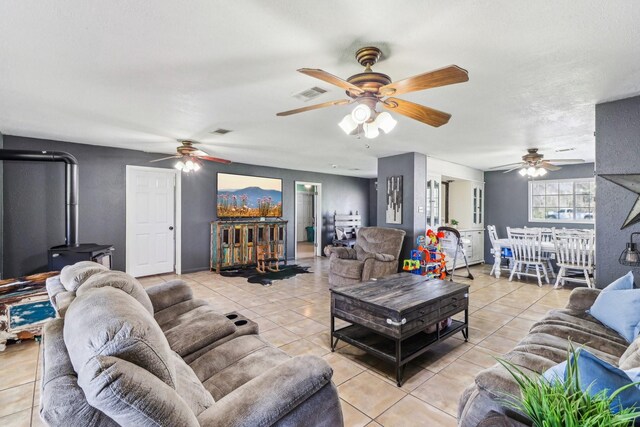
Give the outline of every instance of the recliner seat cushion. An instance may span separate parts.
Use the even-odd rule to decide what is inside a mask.
[[[280,350],[275,348],[256,335],[246,335],[234,339],[214,348],[189,364],[205,387],[212,395],[216,401],[221,399],[234,390],[273,367],[290,359],[288,355]]]
[[[173,358],[176,369],[177,384],[176,385],[176,391],[185,401],[194,414],[197,416],[215,403],[213,398],[200,381],[192,369],[177,353],[173,353]]]
[[[80,285],[82,285],[87,279],[93,275],[101,272],[108,271],[107,267],[101,264],[90,261],[82,261],[72,265],[68,265],[63,267],[60,274],[60,280],[62,284],[67,291],[76,291]]]
[[[330,273],[336,275],[347,278],[360,280],[362,276],[363,266],[364,268],[364,262],[358,260],[342,259],[332,258],[330,265]]]
[[[91,289],[104,287],[107,286],[121,290],[137,300],[150,314],[154,314],[153,306],[149,297],[140,282],[133,277],[123,272],[114,270],[112,271],[104,271],[93,275],[86,280],[76,291],[76,295],[80,296]]]
[[[236,331],[236,325],[224,315],[217,313],[210,305],[204,305],[187,312],[179,316],[172,321],[165,325],[164,334],[172,350],[184,357],[207,346],[212,343],[222,338],[232,334]]]

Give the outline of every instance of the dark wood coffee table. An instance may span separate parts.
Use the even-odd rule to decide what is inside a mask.
[[[454,335],[460,331],[468,341],[468,314],[469,286],[450,281],[436,280],[428,280],[422,276],[406,273],[399,273],[377,280],[331,289],[331,348],[334,352],[338,341],[342,340],[367,352],[372,355],[395,364],[397,385],[402,386],[405,365],[428,350],[430,346]],[[451,326],[440,330],[439,322],[463,311],[465,312],[464,322],[453,320]],[[335,318],[350,322],[348,326],[335,331]],[[430,333],[425,329],[435,324],[435,331]]]

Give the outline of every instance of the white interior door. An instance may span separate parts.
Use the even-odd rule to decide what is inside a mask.
[[[175,258],[175,191],[176,171],[169,169],[127,166],[127,190],[126,195],[127,217],[127,272],[135,277],[145,276],[170,272],[174,272]]]
[[[297,211],[297,223],[298,231],[297,238],[298,242],[303,242],[307,241],[306,227],[314,225],[313,201],[314,195],[311,193],[298,192]]]

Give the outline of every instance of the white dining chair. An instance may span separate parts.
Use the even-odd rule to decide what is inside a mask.
[[[495,225],[487,225],[487,233],[488,233],[491,246],[490,252],[494,255],[494,259],[495,257],[496,251],[502,251],[499,242],[499,238],[497,234],[497,230]],[[512,267],[513,263],[513,258],[504,256],[501,252],[500,259],[507,259],[509,263],[507,267],[503,267],[501,263],[499,265],[494,263],[491,270],[490,275],[494,275],[494,274],[498,268],[510,271]]]
[[[508,227],[507,230],[510,246],[512,250],[513,260],[513,265],[509,279],[511,282],[515,274],[520,279],[522,275],[536,277],[538,281],[538,285],[542,287],[542,276],[543,274],[546,282],[550,284],[546,268],[546,262],[542,261],[541,256],[541,229],[513,229]],[[529,273],[530,269],[535,269],[535,273]]]
[[[554,288],[564,286],[565,282],[569,281],[586,284],[590,288],[594,288],[594,283],[590,276],[593,274],[594,266],[593,262],[595,250],[595,234],[593,230],[575,230],[567,231],[554,229],[553,232],[556,251],[556,261],[560,269],[557,276]],[[577,272],[582,272],[584,279],[578,276],[572,275]]]
[[[523,228],[530,230],[537,229],[541,231],[541,261],[546,263],[546,268],[548,268],[548,272],[553,278],[557,277],[553,267],[552,260],[555,256],[550,252],[544,250],[545,246],[554,245],[554,240],[553,235],[552,228],[535,228],[537,227],[530,228],[526,226]]]

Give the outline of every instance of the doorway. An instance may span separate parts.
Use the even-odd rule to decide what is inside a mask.
[[[295,240],[295,259],[301,259],[312,258],[321,255],[322,210],[321,207],[321,183],[295,181],[295,226],[294,230]]]
[[[180,229],[175,225],[181,223],[180,199],[181,177],[180,171],[172,169],[131,166],[127,165],[126,173],[126,272],[135,277],[139,277],[172,272],[180,273]]]

